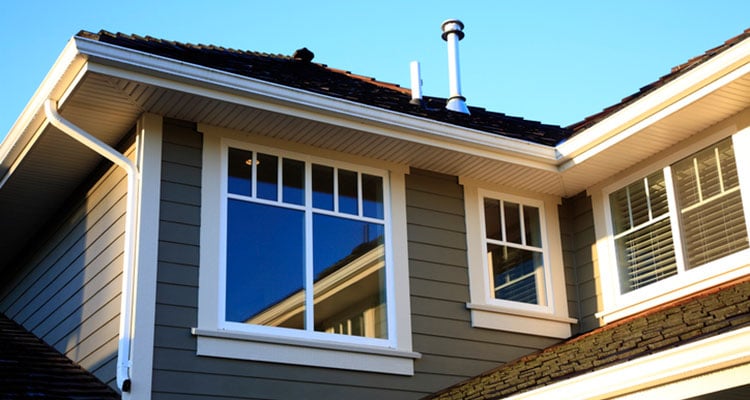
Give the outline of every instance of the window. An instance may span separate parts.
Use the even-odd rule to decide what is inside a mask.
[[[385,175],[377,175],[266,153],[229,147],[227,171],[226,260],[225,321],[229,324],[247,324],[382,339],[388,339],[385,232],[385,209],[384,205]]]
[[[627,293],[656,283],[705,265],[737,252],[748,248],[748,239],[735,159],[731,137],[702,150],[665,168],[615,191],[609,195],[611,221],[613,227],[615,252],[621,293]]]
[[[748,207],[743,201],[742,191],[747,189],[747,178],[741,167],[747,157],[746,150],[747,133],[743,132],[726,138],[702,148],[679,150],[655,169],[646,167],[638,178],[604,187],[601,205],[594,204],[595,210],[606,224],[598,227],[600,234],[610,239],[600,241],[601,261],[611,260],[610,268],[601,263],[602,280],[613,289],[604,291],[604,311],[598,315],[608,322],[715,285],[737,278],[747,273],[747,258],[750,253],[747,220]],[[706,138],[702,143],[706,146],[710,139]]]
[[[230,131],[205,126],[201,216],[201,252],[198,325],[192,332],[197,338],[199,355],[409,375],[413,374],[413,361],[420,355],[411,351],[406,244],[404,167],[383,163],[383,168],[368,160],[360,165],[352,156],[345,159],[325,158],[305,153],[306,147],[297,146],[290,150],[245,142],[244,137]]]
[[[567,339],[571,333],[570,325],[577,321],[568,317],[557,210],[558,199],[550,196],[541,196],[537,199],[484,189],[482,183],[466,179],[461,179],[465,189],[468,245],[469,279],[471,302],[467,305],[471,312],[473,326],[478,327]]]
[[[546,305],[546,300],[544,251],[542,245],[540,208],[504,200],[484,197],[485,244],[488,266],[491,277],[491,293],[495,299],[542,305]]]

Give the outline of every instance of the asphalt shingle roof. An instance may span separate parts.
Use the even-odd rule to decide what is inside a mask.
[[[120,399],[120,395],[85,370],[2,314],[0,312],[0,398],[12,400],[19,399],[40,399],[111,400]]]
[[[672,68],[670,72],[657,80],[639,89],[639,91],[624,98],[618,103],[606,108],[600,112],[592,115],[579,122],[573,124],[567,127],[567,128],[576,133],[586,129],[592,126],[611,115],[649,94],[655,90],[663,86],[702,64],[735,45],[750,37],[750,29],[746,29],[743,33],[725,41],[723,44],[708,50],[702,54],[692,58],[686,62]]]
[[[76,36],[168,58],[309,91],[402,113],[509,137],[552,146],[567,138],[573,132],[559,126],[545,124],[469,106],[470,115],[445,110],[446,99],[425,96],[423,105],[410,104],[411,90],[396,85],[310,61],[302,56],[305,52],[297,52],[297,57],[231,49],[210,45],[181,43],[150,37],[107,32],[102,30],[97,33],[82,31]]]
[[[427,398],[434,400],[485,400],[502,398],[638,358],[738,329],[750,325],[750,276],[644,312],[626,319],[615,322],[499,367],[440,392]]]

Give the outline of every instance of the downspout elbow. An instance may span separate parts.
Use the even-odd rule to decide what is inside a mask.
[[[135,220],[137,184],[138,176],[136,164],[118,151],[110,146],[62,117],[57,110],[57,102],[51,99],[47,99],[44,104],[45,114],[50,124],[125,170],[127,175],[126,213],[125,218],[124,246],[122,280],[118,351],[116,373],[117,387],[124,392],[129,392],[131,387],[130,372],[131,363],[130,350],[132,336],[133,298],[133,277],[135,266],[136,218]]]

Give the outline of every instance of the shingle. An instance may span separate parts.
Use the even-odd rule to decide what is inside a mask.
[[[398,85],[380,81],[373,78],[330,67],[323,64],[296,59],[290,56],[229,49],[212,45],[195,45],[141,36],[103,31],[96,33],[82,31],[76,36],[110,44],[244,76],[250,77],[372,106],[499,135],[552,146],[567,138],[573,131],[554,125],[549,125],[486,110],[482,108],[469,106],[470,115],[445,110],[446,99],[434,97],[425,97],[422,106],[411,104],[411,91]]]
[[[45,398],[64,399],[99,399],[103,400],[120,399],[119,394],[48,345],[0,313],[0,398],[5,399]]]
[[[742,41],[750,36],[750,29],[746,29],[743,33],[732,38],[726,41],[721,45],[706,51],[701,55],[692,58],[683,64],[673,67],[669,73],[659,78],[658,80],[640,88],[639,91],[624,98],[618,103],[608,107],[600,112],[587,117],[583,120],[568,126],[567,128],[574,132],[573,135],[590,127],[657,89],[672,81]]]
[[[483,392],[481,399],[495,399],[556,382],[669,349],[714,336],[750,325],[750,276],[740,280],[701,292],[677,301],[613,323],[504,365],[434,395],[431,399],[445,399],[462,398],[467,393]],[[720,315],[728,318],[716,317]]]

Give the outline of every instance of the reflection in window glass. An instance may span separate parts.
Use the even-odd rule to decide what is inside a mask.
[[[544,285],[537,280],[544,275],[537,272],[543,268],[543,258],[541,252],[525,250],[506,246],[488,245],[488,259],[493,279],[493,290],[495,298],[532,304],[544,304],[538,296],[537,286]]]
[[[383,225],[326,215],[313,214],[314,299],[315,330],[319,331],[377,338],[387,338],[387,325],[385,311],[385,273],[384,230]]]
[[[503,201],[503,209],[506,234],[506,241],[514,243],[521,243],[521,238],[520,209],[518,203]]]
[[[485,221],[486,237],[495,240],[502,240],[501,222],[500,205],[500,200],[485,198],[484,202],[485,212]]]
[[[278,194],[278,158],[275,156],[259,153],[257,155],[257,193],[256,197],[271,200],[277,200]]]
[[[304,212],[283,208],[230,199],[228,203],[227,226],[226,283],[226,320],[230,321],[304,329],[304,300]]]
[[[334,200],[333,191],[334,187],[333,168],[316,164],[312,164],[313,207],[320,209],[330,210],[334,210]]]
[[[338,170],[338,191],[339,211],[348,214],[358,215],[358,184],[357,173],[353,171],[343,170]]]
[[[228,192],[240,195],[251,196],[252,182],[252,152],[230,148],[228,154]]]
[[[496,299],[541,305],[546,305],[545,275],[541,218],[541,208],[493,198],[484,198],[485,238],[487,253],[487,262],[492,278],[491,293]]]
[[[380,339],[387,338],[388,330],[385,277],[385,234],[384,181],[381,176],[367,175],[355,170],[346,169],[263,153],[255,153],[229,148],[228,153],[228,191],[246,196],[226,197],[226,293],[224,301],[226,321]],[[310,276],[313,287],[305,287]]]
[[[362,174],[363,210],[363,216],[381,219],[384,218],[383,193],[383,179],[380,177],[366,174]]]
[[[283,201],[287,203],[300,205],[304,205],[304,183],[305,167],[304,162],[292,159],[284,158],[283,161],[282,170],[283,192],[282,191]]]
[[[524,228],[526,236],[525,244],[531,246],[540,247],[542,246],[541,233],[541,227],[539,210],[537,207],[527,206],[523,206],[524,224]]]

